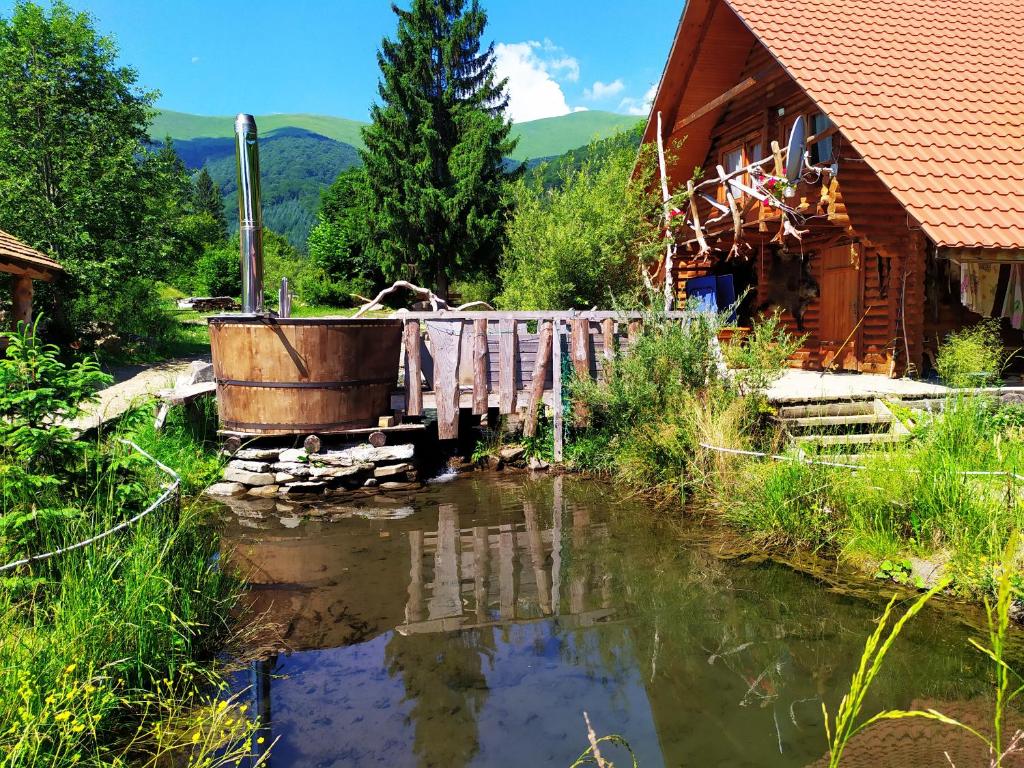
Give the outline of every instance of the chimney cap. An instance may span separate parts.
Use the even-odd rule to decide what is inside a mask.
[[[236,132],[245,132],[249,130],[256,130],[256,122],[253,115],[245,113],[239,113],[236,118],[235,123]]]

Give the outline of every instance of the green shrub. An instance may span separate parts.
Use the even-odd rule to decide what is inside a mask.
[[[633,134],[627,133],[591,145],[588,158],[578,167],[568,163],[561,171],[561,184],[552,190],[544,186],[543,174],[537,173],[513,183],[510,193],[513,212],[506,228],[507,243],[501,270],[503,289],[497,300],[500,307],[510,309],[568,309],[607,305],[613,297],[637,293],[640,285],[640,265],[657,259],[662,245],[660,198],[655,195],[646,172],[636,179],[632,178],[637,161],[637,143]],[[641,168],[649,167],[649,145],[642,152]]]
[[[454,281],[451,286],[451,292],[459,297],[459,301],[463,304],[474,302],[485,302],[492,305],[499,290],[493,280],[485,276],[480,276],[475,278],[468,278]]]
[[[743,338],[733,340],[723,347],[723,356],[733,372],[734,380],[742,392],[756,392],[765,390],[784,372],[789,357],[802,346],[807,336],[794,337],[789,334],[782,323],[780,314],[776,312],[762,317],[754,324],[750,334]]]
[[[973,326],[949,334],[938,350],[935,363],[936,370],[942,380],[949,386],[958,388],[984,386],[997,383],[1004,367],[1006,358],[999,330],[999,321],[995,319],[986,319]]]
[[[233,248],[227,244],[207,248],[197,261],[193,289],[197,295],[208,296],[227,296],[236,297],[240,295],[242,290],[239,251],[237,247]]]

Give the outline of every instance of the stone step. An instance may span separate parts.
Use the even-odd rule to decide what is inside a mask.
[[[871,413],[869,414],[835,415],[823,416],[812,416],[784,419],[784,423],[788,426],[803,429],[808,429],[824,427],[838,427],[872,425],[891,425],[891,419],[887,416]]]
[[[904,436],[887,433],[866,433],[864,434],[829,435],[804,435],[793,438],[795,442],[802,445],[832,446],[843,445],[878,444],[901,442]]]
[[[824,403],[786,406],[780,407],[777,412],[778,418],[782,420],[818,417],[863,415],[874,414],[876,409],[873,401],[860,401]]]

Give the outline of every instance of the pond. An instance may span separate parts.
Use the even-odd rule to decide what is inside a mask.
[[[482,473],[401,496],[380,496],[301,507],[272,500],[237,501],[223,516],[223,552],[249,579],[246,601],[265,626],[249,640],[255,661],[233,681],[263,719],[265,744],[277,739],[270,764],[276,768],[307,766],[551,766],[568,767],[587,746],[584,711],[599,735],[619,734],[629,743],[641,766],[806,766],[827,764],[822,702],[834,712],[886,600],[875,587],[859,598],[769,560],[755,564],[722,558],[708,528],[669,526],[641,500],[628,500],[604,483],[588,479]],[[990,669],[968,644],[970,631],[941,609],[925,609],[895,644],[864,709],[868,714],[885,707],[934,708],[979,727],[990,721]],[[948,766],[947,751],[958,768],[989,764],[982,750],[960,731],[920,720],[889,721],[854,738],[844,766]],[[603,750],[621,768],[630,762],[621,747]]]

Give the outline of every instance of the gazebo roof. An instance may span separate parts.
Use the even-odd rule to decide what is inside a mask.
[[[42,253],[30,247],[5,231],[0,230],[0,271],[37,280],[51,281],[59,274],[64,273],[64,269],[59,263]]]

